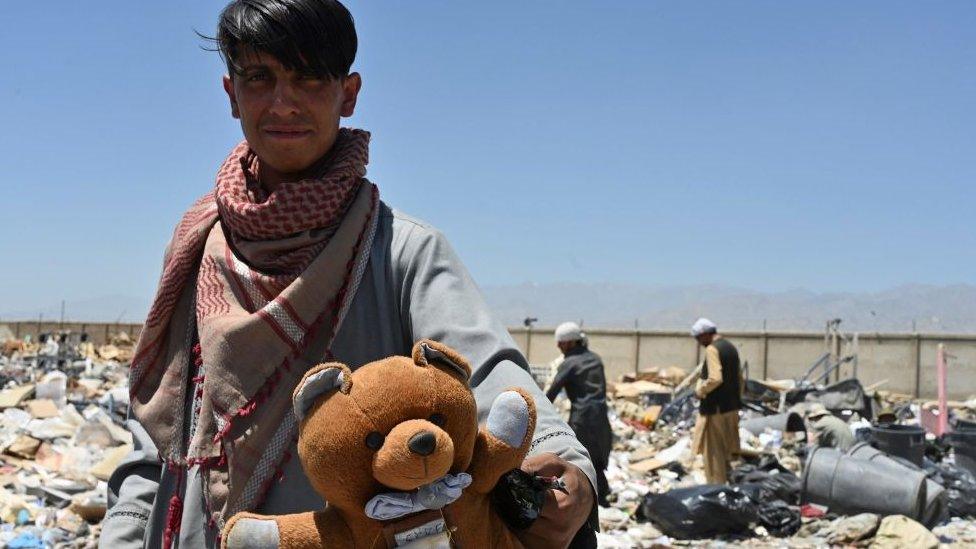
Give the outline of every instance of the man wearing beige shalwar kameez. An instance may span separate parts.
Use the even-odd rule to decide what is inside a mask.
[[[695,426],[693,436],[693,451],[703,456],[706,480],[710,484],[726,484],[730,461],[739,453],[740,443],[738,430],[742,383],[738,353],[733,345],[718,334],[716,325],[707,319],[701,318],[693,325],[692,334],[705,349],[705,358],[695,392],[700,400],[700,414]]]

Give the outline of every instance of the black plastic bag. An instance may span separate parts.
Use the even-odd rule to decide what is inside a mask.
[[[798,507],[789,505],[785,502],[775,497],[766,486],[758,483],[737,485],[735,489],[747,495],[757,506],[757,512],[760,525],[764,526],[770,534],[779,537],[786,537],[795,534],[801,526],[801,516]],[[795,477],[791,473],[785,472],[784,477],[788,475]],[[797,487],[797,498],[799,488]]]
[[[856,412],[863,418],[874,419],[874,403],[865,393],[862,385],[857,379],[851,378],[833,384],[820,389],[810,387],[795,389],[788,392],[785,397],[786,404],[793,405],[802,402],[812,403],[817,402],[821,403],[831,412],[851,411]]]
[[[672,461],[665,465],[664,469],[668,470],[678,475],[678,479],[685,477],[688,473],[686,469],[677,461]]]
[[[924,452],[924,457],[933,462],[940,462],[949,454],[951,447],[945,435],[942,435],[930,441],[926,440]]]
[[[744,387],[742,397],[744,401],[755,403],[772,403],[778,406],[780,395],[778,392],[773,390],[764,384],[751,379],[746,379]]]
[[[949,516],[964,518],[976,517],[976,478],[969,471],[947,463],[933,463],[926,460],[925,469],[929,478],[945,488],[947,496],[947,505]]]
[[[532,475],[518,469],[513,469],[501,477],[492,492],[492,503],[495,510],[510,528],[516,530],[524,530],[529,528],[539,516],[546,500],[546,493],[548,489],[536,480]]]
[[[650,521],[666,535],[680,539],[694,539],[709,538],[721,535],[752,535],[752,525],[759,523],[758,507],[747,494],[732,487],[721,485],[704,485],[672,490],[664,494],[647,493],[634,516],[641,522]]]
[[[729,479],[732,484],[747,484],[759,486],[763,489],[760,493],[750,494],[757,503],[761,503],[773,500],[780,500],[787,504],[798,506],[802,487],[800,479],[794,474],[783,466],[773,457],[762,458],[757,464],[744,463],[732,470]]]

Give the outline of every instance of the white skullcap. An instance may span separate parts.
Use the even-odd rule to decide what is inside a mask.
[[[573,322],[565,322],[558,326],[555,331],[555,338],[557,342],[565,342],[582,340],[585,337],[579,325]]]
[[[692,336],[696,337],[704,334],[717,332],[717,326],[711,321],[706,318],[698,318],[693,325],[691,331]]]

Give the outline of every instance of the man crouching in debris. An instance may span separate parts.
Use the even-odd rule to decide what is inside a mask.
[[[837,448],[845,453],[856,443],[849,426],[846,422],[832,414],[821,403],[813,403],[809,408],[806,415],[808,432],[811,444],[823,447]]]
[[[297,427],[290,402],[293,389],[309,367],[334,358],[354,367],[393,355],[410,355],[413,342],[427,337],[450,346],[469,359],[474,371],[471,382],[482,419],[497,395],[515,385],[535,396],[538,419],[532,450],[523,465],[526,472],[562,478],[568,491],[550,493],[538,519],[518,536],[530,547],[566,547],[594,509],[595,473],[586,452],[528,373],[528,365],[506,330],[491,315],[476,286],[444,237],[430,225],[395,211],[379,199],[378,187],[365,178],[370,133],[338,126],[340,118],[353,115],[362,81],[351,68],[358,45],[351,13],[335,0],[234,0],[222,11],[215,42],[229,70],[223,81],[233,117],[240,120],[245,140],[231,150],[217,172],[215,188],[194,204],[178,225],[165,257],[161,282],[131,362],[130,387],[136,449],[109,481],[110,509],[102,525],[100,547],[114,549],[141,547],[215,548],[224,520],[242,510],[281,515],[324,508],[294,455]]]
[[[701,378],[696,385],[695,392],[700,400],[700,413],[693,431],[693,451],[703,456],[706,479],[709,484],[726,484],[730,461],[739,453],[740,443],[738,430],[742,383],[740,369],[739,357],[734,345],[718,335],[716,325],[708,319],[700,318],[694,323],[691,333],[705,349],[705,358],[701,371]]]

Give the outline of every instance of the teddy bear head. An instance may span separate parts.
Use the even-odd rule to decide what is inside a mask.
[[[340,509],[359,510],[375,495],[393,490],[410,491],[433,482],[446,475],[464,472],[470,464],[478,430],[477,407],[469,385],[470,367],[465,359],[447,346],[424,339],[413,346],[412,357],[392,357],[367,364],[354,371],[339,363],[322,364],[307,372],[294,392],[293,402],[300,425],[298,451],[307,475],[314,488],[331,504]]]

